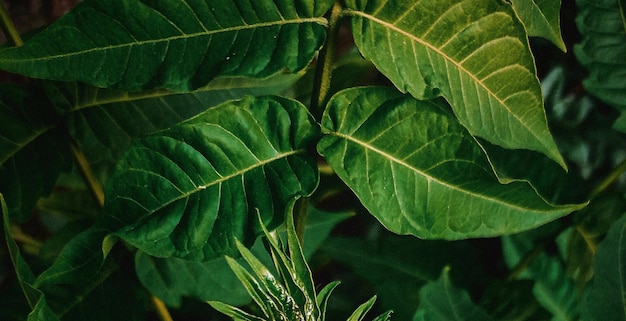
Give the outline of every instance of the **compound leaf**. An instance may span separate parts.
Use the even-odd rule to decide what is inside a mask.
[[[56,80],[81,81],[101,87],[111,87],[132,91],[154,88],[163,88],[180,91],[202,87],[218,75],[265,77],[283,70],[296,72],[306,67],[324,42],[326,19],[322,17],[332,2],[327,0],[314,2],[306,0],[289,1],[269,0],[116,0],[112,1],[91,0],[83,2],[58,21],[26,42],[22,47],[0,50],[0,68],[32,77]]]
[[[626,110],[626,61],[623,57],[626,57],[626,2],[619,0],[576,0],[578,10],[577,25],[582,37],[582,42],[574,47],[574,51],[578,59],[589,71],[589,76],[584,82],[585,88],[590,92],[605,102],[622,111]]]
[[[304,106],[295,101],[277,97],[250,98],[224,103],[174,127],[148,136],[133,144],[118,163],[117,168],[106,189],[105,211],[107,215],[104,225],[116,231],[116,235],[151,255],[159,257],[176,257],[195,260],[209,260],[225,254],[236,254],[235,237],[249,246],[260,232],[256,218],[258,210],[264,223],[273,228],[283,221],[284,208],[290,200],[313,192],[318,183],[318,173],[314,159],[308,155],[307,147],[319,136],[319,129]]]
[[[506,185],[500,184],[479,145],[446,109],[446,105],[440,100],[420,101],[389,88],[368,87],[351,89],[340,92],[331,99],[322,120],[324,136],[318,145],[318,150],[342,179],[356,194],[367,209],[388,229],[399,234],[410,234],[423,238],[436,238],[455,239],[501,235],[534,228],[578,209],[582,205],[553,205],[538,195],[530,184],[525,182],[512,182]]]
[[[352,16],[352,26],[356,45],[365,57],[373,61],[377,68],[391,80],[400,91],[410,93],[418,99],[431,98],[440,94],[448,100],[460,122],[473,134],[505,148],[534,150],[545,154],[565,168],[566,166],[548,129],[540,85],[536,76],[534,61],[524,28],[509,5],[501,1],[481,0],[463,0],[383,1],[379,0],[361,1],[347,1],[347,14]]]

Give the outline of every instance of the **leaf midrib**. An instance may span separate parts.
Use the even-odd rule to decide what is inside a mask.
[[[359,16],[381,25],[384,27],[399,33],[416,42],[417,42],[433,51],[454,65],[465,74],[472,79],[501,105],[506,109],[508,113],[514,117],[524,128],[540,142],[545,146],[540,138],[526,123],[522,121],[518,115],[512,112],[508,105],[486,86],[483,82],[478,79],[470,72],[456,61],[442,51],[438,48],[418,37],[400,28],[393,24],[366,13],[356,10],[350,9],[346,9],[345,14],[348,15]]]
[[[135,203],[142,207],[147,212],[141,219],[153,214],[170,205],[180,200],[185,199],[196,193],[234,178],[255,169],[266,165],[274,161],[302,153],[306,153],[306,149],[291,150],[293,151],[284,152],[264,160],[225,176],[223,176],[218,179],[203,185],[198,185],[192,190],[183,193],[177,197],[165,202],[155,209],[146,209],[143,205],[132,198],[119,196],[116,198],[130,201]],[[128,171],[137,170],[132,168]],[[132,230],[132,225],[128,227]]]
[[[409,169],[431,181],[435,182],[452,190],[455,190],[459,192],[491,202],[503,205],[503,206],[520,211],[546,212],[545,210],[522,207],[516,204],[508,203],[496,198],[494,198],[452,185],[435,177],[431,176],[407,163],[367,143],[354,138],[354,137],[343,134],[341,133],[333,132],[328,134],[350,141],[376,153],[392,162],[394,162]],[[559,207],[546,203],[544,200],[544,204],[556,209]]]
[[[68,53],[64,53],[42,57],[38,57],[30,59],[7,59],[5,58],[0,61],[9,62],[17,61],[22,63],[36,61],[44,61],[75,56],[94,52],[118,49],[121,48],[151,44],[163,42],[167,42],[203,36],[209,36],[221,33],[236,32],[244,30],[268,27],[292,24],[315,23],[326,27],[328,23],[326,19],[322,17],[315,17],[313,18],[305,18],[282,20],[252,24],[248,24],[216,30],[212,30],[205,32],[200,32],[188,34],[184,34],[163,38],[140,41],[129,42],[116,45],[97,47],[92,48]]]

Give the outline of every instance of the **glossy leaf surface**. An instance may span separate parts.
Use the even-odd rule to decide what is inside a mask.
[[[528,149],[542,152],[564,167],[564,162],[548,130],[540,85],[535,74],[534,60],[530,51],[524,27],[518,21],[511,7],[503,2],[487,0],[444,1],[434,0],[410,1],[353,1],[347,1],[348,10],[347,14],[352,16],[352,27],[356,44],[363,55],[370,60],[403,92],[408,92],[418,99],[428,99],[440,94],[449,101],[458,119],[471,133],[503,147],[513,149]]]
[[[585,88],[600,99],[620,110],[626,110],[626,59],[626,10],[626,4],[620,0],[576,0],[579,11],[577,19],[577,25],[582,37],[582,42],[574,48],[577,58],[589,71],[589,76],[584,82]]]
[[[217,75],[266,77],[282,70],[298,71],[307,66],[325,40],[325,19],[321,17],[330,6],[331,1],[227,0],[116,0],[112,1],[90,0],[82,3],[53,25],[27,41],[24,46],[0,50],[0,68],[32,77],[56,80],[81,81],[101,87],[113,87],[131,91],[158,87],[176,90],[187,90],[202,87]]]
[[[149,254],[160,257],[174,256],[194,260],[208,260],[235,251],[235,237],[250,246],[260,229],[255,219],[258,210],[266,225],[274,227],[282,222],[284,208],[291,199],[310,194],[317,187],[318,175],[314,160],[308,154],[307,148],[319,134],[319,129],[305,107],[296,101],[281,98],[261,97],[225,103],[169,129],[151,135],[132,145],[118,164],[117,169],[106,189],[107,226],[117,231],[117,235]]]
[[[560,12],[561,0],[510,0],[516,13],[527,29],[529,36],[535,36],[542,37],[550,41],[563,51],[566,52],[566,47],[561,36],[560,19]]]
[[[331,100],[322,120],[324,137],[318,145],[318,150],[342,179],[356,194],[365,206],[387,229],[400,234],[410,234],[423,238],[436,238],[455,239],[509,234],[539,226],[571,212],[580,206],[558,206],[549,204],[527,183],[515,182],[505,185],[499,183],[480,147],[473,138],[446,109],[445,105],[441,100],[419,101],[388,88],[358,88],[340,92]]]

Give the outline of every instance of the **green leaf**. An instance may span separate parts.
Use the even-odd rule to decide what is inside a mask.
[[[513,182],[502,186],[493,174],[491,167],[476,141],[452,116],[440,100],[418,101],[409,96],[399,94],[393,88],[353,88],[339,93],[331,99],[323,117],[322,124],[324,136],[317,148],[337,173],[356,194],[368,210],[388,229],[399,234],[410,234],[423,238],[457,239],[508,234],[539,226],[578,209],[580,205],[552,205],[539,196],[530,185],[524,182]]]
[[[535,36],[542,37],[550,41],[565,53],[567,49],[561,35],[560,24],[560,12],[561,0],[510,0],[515,11],[526,28],[529,36]]]
[[[457,288],[453,286],[449,277],[449,268],[443,270],[441,277],[437,281],[429,284],[423,287],[420,291],[420,304],[412,321],[470,321],[468,320],[484,321],[491,320],[484,310],[474,304],[466,291]]]
[[[626,215],[623,215],[621,219],[614,224],[609,231],[606,238],[601,242],[598,248],[594,263],[594,276],[589,287],[585,290],[583,302],[582,306],[583,320],[616,320],[614,321],[626,320],[626,226]]]
[[[545,253],[537,255],[534,259],[519,277],[522,279],[529,279],[534,281],[533,292],[535,297],[542,306],[552,313],[553,316],[552,321],[571,321],[578,320],[579,314],[577,294],[574,282],[568,276],[561,262],[560,258],[550,256]],[[502,238],[503,250],[505,260],[510,269],[515,267],[524,257],[528,253],[533,250],[534,245],[531,238],[526,233],[523,233],[512,236]]]
[[[209,260],[223,255],[236,253],[234,238],[240,239],[244,244],[251,245],[259,231],[258,224],[254,218],[259,213],[265,223],[274,228],[283,221],[284,208],[291,199],[310,194],[317,187],[318,175],[314,159],[309,156],[307,148],[319,134],[319,129],[305,107],[296,101],[275,97],[260,97],[222,104],[167,130],[150,135],[132,145],[118,164],[117,169],[107,186],[105,210],[107,214],[105,225],[116,231],[116,235],[151,255],[162,257],[174,256],[194,260]]]
[[[114,165],[133,140],[140,138],[152,132],[170,127],[203,111],[231,99],[240,99],[248,95],[256,96],[280,92],[300,78],[300,74],[278,74],[267,78],[257,79],[240,77],[220,78],[215,79],[208,85],[192,92],[182,94],[164,90],[154,90],[132,93],[109,89],[103,89],[78,83],[69,83],[47,82],[46,91],[56,108],[67,115],[68,131],[89,160],[93,170],[105,172],[100,175],[104,181],[113,169]]]
[[[480,264],[477,259],[480,255],[477,251],[463,243],[421,240],[411,236],[399,236],[389,233],[384,233],[375,241],[357,238],[335,237],[329,238],[322,247],[321,252],[336,261],[346,266],[374,287],[382,309],[390,309],[394,311],[394,317],[399,320],[410,320],[419,301],[419,295],[416,290],[423,286],[429,281],[435,281],[445,265],[451,265],[459,275],[454,275],[455,279],[463,277],[476,280]]]
[[[0,151],[0,192],[5,195],[11,218],[22,222],[28,219],[31,215],[39,198],[49,194],[61,170],[66,168],[70,158],[67,139],[61,130],[56,128],[57,117],[53,109],[43,97],[43,93],[36,87],[16,85],[1,85],[0,90]],[[44,162],[48,166],[41,166]]]
[[[577,25],[582,37],[582,42],[574,47],[574,51],[578,59],[589,71],[589,75],[583,84],[587,90],[605,102],[622,111],[626,111],[626,62],[624,58],[626,54],[626,3],[622,0],[577,0],[578,12]]]
[[[540,85],[535,73],[535,66],[523,25],[519,23],[511,7],[502,1],[483,0],[445,1],[436,0],[414,1],[356,1],[347,1],[347,14],[352,16],[352,26],[356,44],[365,57],[373,61],[377,68],[391,80],[400,91],[407,92],[420,99],[428,99],[440,94],[448,100],[461,123],[474,135],[506,148],[535,150],[545,154],[565,168],[565,164],[548,129]]]
[[[2,211],[3,223],[3,229],[6,240],[9,253],[14,269],[27,301],[32,310],[28,317],[28,321],[56,321],[60,320],[54,313],[48,304],[45,296],[40,290],[34,287],[35,276],[20,252],[15,240],[11,237],[9,214],[3,195],[0,193],[0,207]]]
[[[226,303],[238,306],[250,302],[250,297],[235,276],[223,257],[207,262],[197,262],[184,260],[176,258],[169,258],[165,259],[152,257],[140,251],[135,257],[135,268],[139,279],[150,292],[161,299],[167,305],[173,307],[180,307],[183,297],[189,297],[203,301],[219,300]]]
[[[96,276],[105,260],[105,255],[102,244],[109,231],[92,227],[87,229],[74,237],[68,242],[52,265],[38,276],[36,282],[37,288],[44,284],[78,284],[85,283]]]
[[[374,296],[366,302],[359,306],[347,320],[348,321],[361,321],[373,306],[376,300],[376,296]]]
[[[333,1],[326,0],[313,2],[306,0],[289,1],[267,0],[157,0],[118,0],[110,1],[90,0],[83,2],[58,21],[26,42],[22,47],[0,50],[0,68],[32,77],[59,80],[86,82],[101,87],[112,87],[132,91],[153,88],[165,88],[178,91],[200,88],[217,76],[242,76],[265,77],[283,70],[295,72],[305,69],[325,40],[326,19],[322,17]]]

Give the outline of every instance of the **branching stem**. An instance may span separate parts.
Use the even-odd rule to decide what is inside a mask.
[[[326,104],[329,98],[330,87],[335,56],[337,36],[339,29],[339,24],[342,14],[342,8],[340,2],[336,1],[331,11],[329,19],[328,36],[326,44],[321,51],[318,59],[313,88],[311,102],[311,111],[316,118],[316,119],[320,119]]]
[[[8,40],[15,46],[19,46],[23,45],[23,41],[20,36],[12,20],[9,15],[3,2],[0,2],[0,14],[1,26]]]

